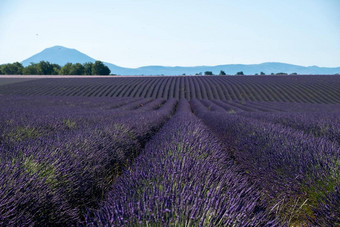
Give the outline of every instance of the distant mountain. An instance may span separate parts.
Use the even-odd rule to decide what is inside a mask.
[[[31,63],[38,63],[41,61],[49,61],[49,62],[58,64],[63,66],[64,65],[69,62],[74,63],[78,63],[93,62],[96,60],[82,53],[75,49],[71,49],[60,46],[53,46],[55,47],[47,48],[41,52],[36,54],[29,58],[21,62],[25,67]]]
[[[83,64],[87,62],[95,62],[96,60],[81,52],[75,49],[72,49],[61,46],[56,46],[48,48],[47,48],[42,51],[43,52],[38,53],[27,59],[21,62],[23,66],[27,66],[31,64],[32,63],[38,63],[41,61],[48,61],[48,62],[57,64],[61,66],[63,66],[67,63],[79,63]],[[120,67],[110,63],[105,63],[110,69],[112,72],[118,74],[117,71],[120,72],[124,72],[125,68]]]
[[[177,66],[173,67],[165,66],[147,66],[136,68],[125,68],[109,63],[105,63],[110,69],[112,74],[125,75],[180,75],[184,74],[189,75],[194,75],[197,73],[203,73],[206,71],[211,71],[215,74],[218,74],[222,69],[227,74],[233,75],[240,71],[244,71],[244,74],[251,75],[262,72],[267,74],[284,72],[282,73],[315,74],[335,74],[340,73],[340,67],[332,68],[313,66],[306,67],[302,66],[283,63],[270,62],[266,63],[245,65],[246,64],[233,64],[213,66],[205,66],[183,67]],[[37,54],[21,62],[25,67],[31,63],[37,63],[41,61],[47,61],[58,64],[62,66],[69,62],[74,63],[94,62],[95,60],[87,55],[78,51],[78,50],[67,48],[60,46],[53,46],[55,47],[48,48]]]

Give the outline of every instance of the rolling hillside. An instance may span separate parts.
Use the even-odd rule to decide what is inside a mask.
[[[270,62],[259,64],[229,64],[213,66],[194,66],[190,67],[176,66],[145,66],[137,68],[131,68],[121,67],[111,63],[105,63],[110,69],[112,74],[125,75],[180,75],[184,74],[189,75],[194,75],[198,73],[203,73],[206,71],[211,71],[215,74],[218,75],[222,69],[227,74],[233,75],[242,70],[247,75],[253,75],[257,73],[263,72],[267,74],[285,72],[283,73],[314,74],[318,75],[325,74],[340,74],[340,67],[334,68],[330,68],[314,66],[310,66],[308,67],[283,63],[274,62]],[[37,54],[21,62],[25,67],[31,63],[37,63],[41,61],[47,61],[58,64],[62,66],[69,62],[72,63],[80,63],[93,62],[101,59],[95,59],[75,49],[72,49],[60,46],[53,46],[55,47],[48,48]]]

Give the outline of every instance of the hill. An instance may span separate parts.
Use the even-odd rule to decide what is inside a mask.
[[[267,74],[284,72],[285,73],[312,74],[335,74],[340,73],[340,67],[332,68],[313,66],[308,67],[283,63],[271,62],[266,63],[245,65],[247,64],[230,64],[214,66],[201,66],[183,67],[177,66],[173,67],[167,66],[147,66],[136,68],[125,68],[109,63],[105,63],[110,69],[112,73],[120,75],[180,75],[184,74],[189,75],[194,75],[197,73],[203,73],[206,71],[211,71],[215,74],[218,74],[222,70],[228,74],[233,75],[242,70],[246,75],[251,75],[262,72]],[[37,63],[41,61],[47,61],[58,64],[62,66],[69,62],[74,63],[94,62],[96,60],[83,53],[82,53],[75,49],[72,49],[60,46],[53,46],[55,47],[48,48],[37,54],[21,62],[25,67],[31,63]]]
[[[27,66],[31,63],[38,63],[41,61],[49,61],[49,62],[58,64],[62,66],[69,62],[74,63],[80,63],[93,62],[96,60],[92,58],[83,53],[82,53],[75,49],[66,48],[61,46],[55,46],[53,47],[44,49],[44,50],[21,62],[23,66]]]

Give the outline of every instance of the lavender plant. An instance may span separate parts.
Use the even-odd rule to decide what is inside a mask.
[[[119,177],[108,197],[98,210],[93,210],[87,214],[87,226],[145,226],[149,225],[166,226],[192,226],[249,226],[276,225],[275,220],[266,212],[264,203],[256,189],[248,182],[247,177],[240,173],[237,168],[228,157],[227,153],[222,145],[192,113],[186,100],[181,100],[175,115],[146,146],[142,154],[135,160],[134,164]]]
[[[75,104],[67,107],[61,103],[62,111],[49,110],[48,103],[52,100],[48,98],[39,98],[48,105],[44,109],[44,103],[39,104],[39,110],[33,105],[27,109],[22,109],[18,107],[0,110],[4,113],[0,121],[2,125],[0,144],[1,150],[0,154],[1,174],[1,190],[2,199],[0,215],[0,225],[74,225],[80,222],[85,206],[93,207],[101,200],[121,171],[129,166],[144,145],[171,115],[176,104],[176,100],[169,100],[165,103],[161,100],[154,101],[141,110],[125,110],[125,114],[114,114],[130,103],[123,101],[115,111],[109,109],[103,112],[80,107]],[[51,113],[40,119],[38,113]],[[103,109],[108,104],[104,102]],[[10,116],[10,121],[5,119]]]
[[[273,209],[277,212],[283,223],[298,224],[308,223],[308,219],[315,216],[314,211],[320,204],[326,204],[324,198],[333,193],[337,193],[335,189],[340,181],[339,172],[340,150],[338,145],[322,138],[316,138],[294,129],[233,114],[228,115],[210,111],[196,100],[192,100],[192,106],[198,116],[220,136],[231,149],[230,156],[234,158],[236,163],[247,173],[252,181],[262,188],[264,196],[271,202]]]

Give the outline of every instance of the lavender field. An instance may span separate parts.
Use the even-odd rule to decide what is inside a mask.
[[[135,77],[99,78],[95,77],[83,78],[52,78],[36,79],[28,81],[28,78],[24,79],[0,79],[0,95],[50,96],[76,96],[99,97],[126,97],[139,98],[188,99],[201,99],[233,101],[254,101],[277,102],[310,103],[340,103],[340,75],[300,75],[298,76],[164,76],[142,77]]]
[[[0,79],[0,226],[340,226],[340,77],[331,76],[274,77],[255,78],[239,77],[175,77],[64,79],[44,79],[26,80]]]

